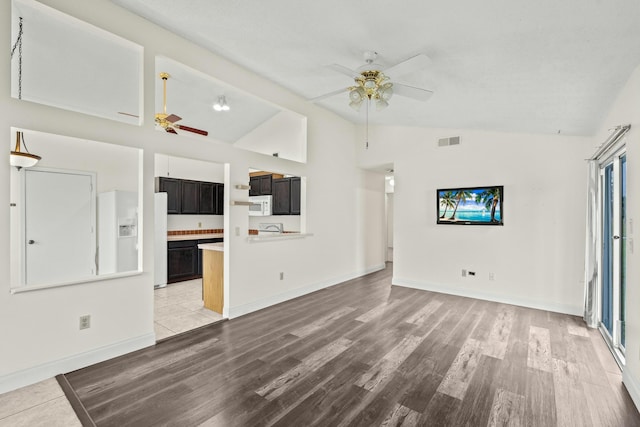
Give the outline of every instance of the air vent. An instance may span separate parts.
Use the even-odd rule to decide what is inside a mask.
[[[438,140],[438,146],[441,147],[455,145],[459,145],[460,143],[460,139],[459,135],[454,137],[442,138]]]

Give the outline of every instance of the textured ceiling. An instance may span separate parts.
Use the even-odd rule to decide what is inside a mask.
[[[636,0],[488,1],[464,0],[445,2],[414,0],[396,2],[377,0],[275,0],[266,2],[195,0],[177,2],[173,0],[112,0],[128,9],[307,98],[315,97],[350,85],[353,81],[327,66],[336,63],[354,69],[363,64],[362,52],[370,50],[379,52],[379,63],[386,67],[423,52],[432,59],[425,69],[403,76],[390,76],[396,81],[433,90],[435,94],[426,103],[395,95],[386,110],[371,113],[370,121],[377,124],[483,129],[505,131],[591,135],[599,126],[617,94],[640,61],[640,3]],[[357,113],[350,109],[345,92],[324,100],[319,104],[358,124],[364,121],[364,111]]]

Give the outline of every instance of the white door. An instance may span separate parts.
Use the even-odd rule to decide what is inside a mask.
[[[60,172],[29,169],[25,171],[24,202],[25,234],[24,267],[26,285],[66,282],[95,275],[95,194],[93,184],[94,178],[93,174],[76,173],[64,171]]]

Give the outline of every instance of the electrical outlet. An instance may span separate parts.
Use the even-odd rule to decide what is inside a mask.
[[[198,222],[198,228],[202,228],[202,222]]]
[[[84,315],[79,317],[79,329],[81,330],[90,328],[91,324],[91,316],[89,315]]]
[[[461,273],[462,277],[466,277],[467,275],[467,270],[463,269],[462,269]]]
[[[240,236],[240,227],[235,227],[235,234],[236,236]]]
[[[494,281],[495,279],[495,274],[492,272],[490,272],[488,278],[489,276],[489,281]]]
[[[284,272],[280,272],[280,280],[284,280]]]

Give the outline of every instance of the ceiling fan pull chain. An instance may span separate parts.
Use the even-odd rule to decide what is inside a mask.
[[[18,99],[22,99],[22,47],[23,25],[23,18],[19,16],[19,30],[17,39],[11,50],[11,60],[13,57],[17,46],[19,52],[18,71]]]
[[[366,132],[365,138],[366,137],[365,147],[368,151],[369,145],[369,108],[370,100],[371,99],[367,98],[366,107],[366,128],[365,132]]]

